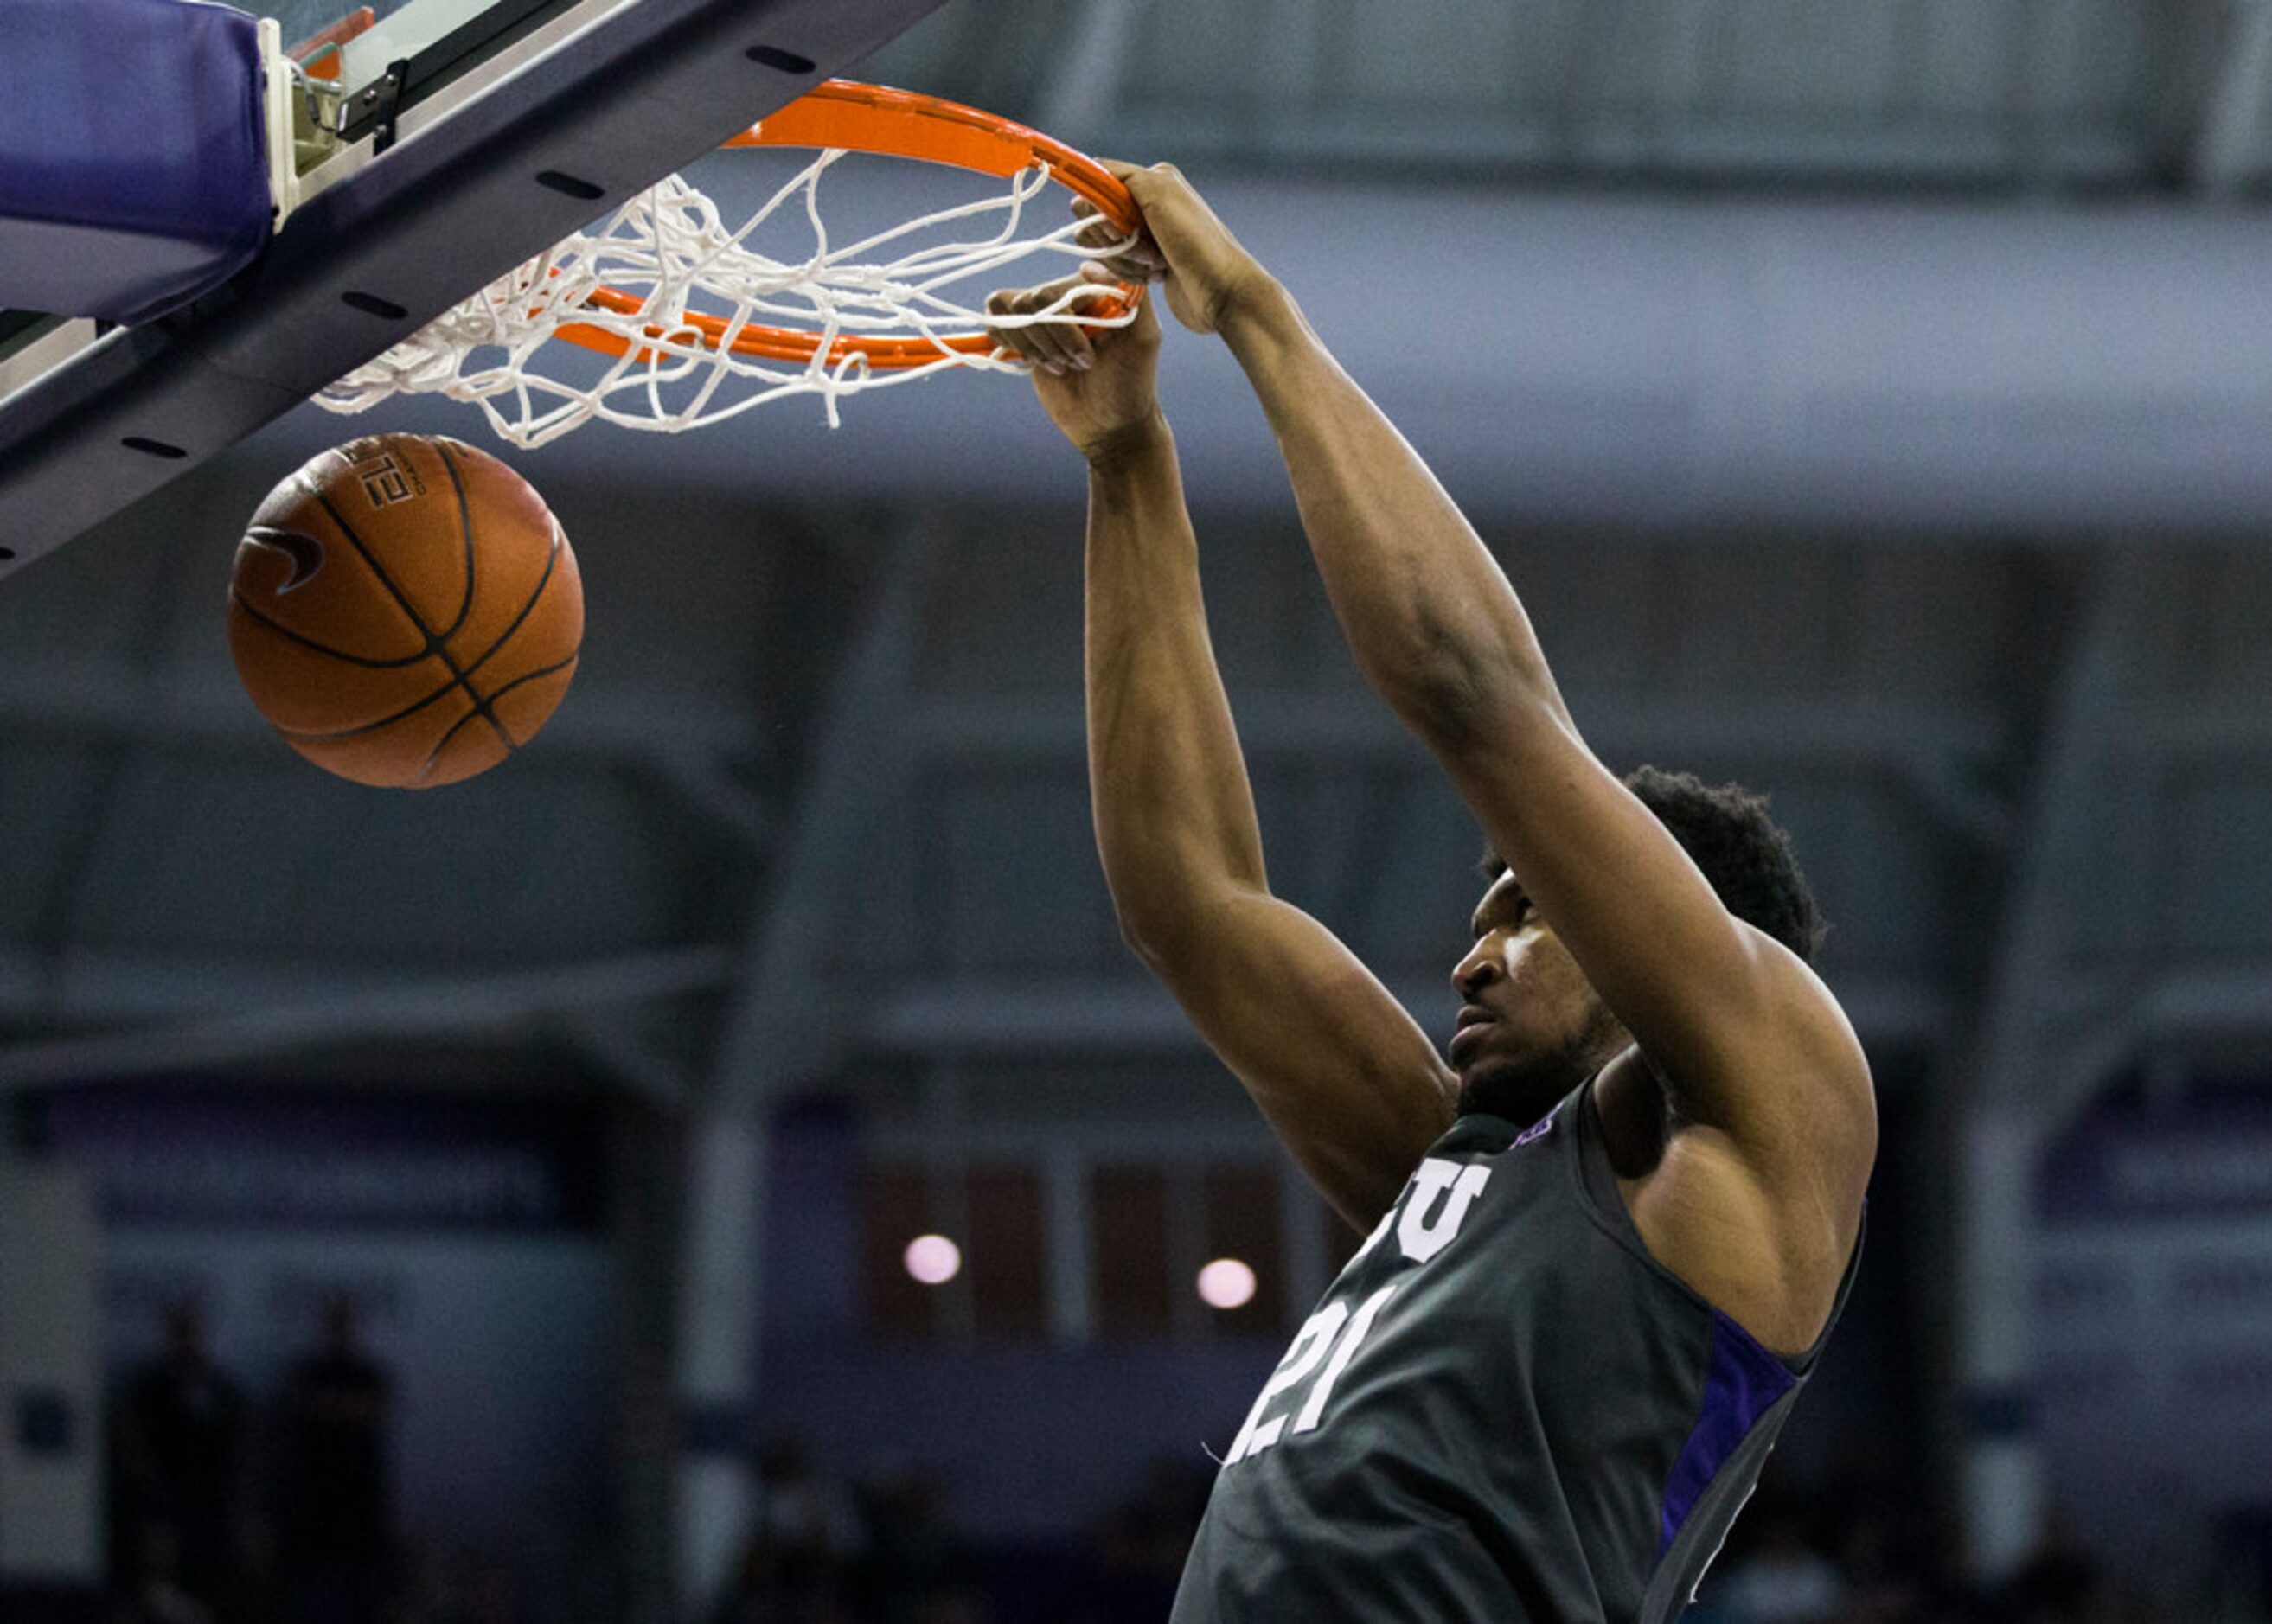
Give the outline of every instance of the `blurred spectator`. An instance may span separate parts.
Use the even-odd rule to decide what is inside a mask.
[[[757,1459],[756,1501],[733,1583],[718,1613],[719,1624],[829,1624],[846,1616],[844,1594],[848,1573],[861,1552],[860,1523],[848,1494],[818,1473],[803,1443],[782,1437],[763,1446]]]
[[[857,1617],[872,1624],[923,1624],[959,1619],[976,1604],[971,1593],[971,1561],[946,1517],[941,1485],[930,1473],[916,1469],[863,1488],[859,1495],[866,1533],[866,1552],[854,1576]]]
[[[528,1624],[530,1616],[521,1602],[519,1588],[510,1568],[497,1561],[487,1560],[474,1562],[461,1581],[452,1605],[442,1613],[443,1624]]]
[[[312,1624],[358,1624],[376,1617],[388,1589],[393,1547],[393,1508],[389,1453],[392,1399],[392,1378],[362,1347],[359,1315],[351,1299],[339,1298],[325,1305],[319,1348],[295,1367],[284,1391],[280,1430],[278,1523],[279,1549],[294,1618]]]
[[[2219,1571],[2212,1586],[2225,1598],[2225,1611],[2233,1616],[2253,1620],[2272,1619],[2272,1509],[2252,1509],[2229,1516],[2222,1531]]]
[[[147,1518],[131,1533],[123,1592],[112,1614],[114,1624],[214,1624],[218,1614],[186,1590],[180,1577],[180,1543],[173,1529],[161,1519]]]
[[[858,1517],[848,1494],[818,1473],[803,1444],[795,1439],[777,1438],[760,1449],[757,1463],[757,1507],[752,1534],[778,1553],[789,1568],[818,1571],[838,1568],[854,1553],[861,1539]]]
[[[1211,1474],[1174,1459],[1162,1458],[1152,1463],[1137,1494],[1109,1513],[1097,1534],[1096,1576],[1083,1603],[1082,1620],[1102,1624],[1148,1624],[1166,1617],[1171,1606],[1192,1539],[1196,1531],[1210,1486]]]
[[[1843,1605],[1836,1615],[1839,1624],[1906,1624],[1958,1616],[1962,1608],[1947,1597],[1935,1573],[1904,1537],[1892,1504],[1865,1498],[1851,1509],[1836,1538],[1837,1558],[1847,1584]]]
[[[148,1580],[153,1553],[162,1551],[163,1589],[212,1611],[235,1611],[248,1531],[248,1410],[242,1390],[212,1362],[202,1307],[185,1300],[167,1309],[161,1353],[128,1375],[114,1412],[112,1434],[113,1531],[120,1575],[139,1584]]]
[[[1993,1612],[1996,1617],[2014,1624],[2119,1624],[2129,1616],[2112,1579],[2074,1539],[2064,1519],[2055,1513],[2047,1520],[2041,1540],[2003,1588]]]
[[[1809,1545],[1797,1516],[1779,1508],[1760,1509],[1750,1553],[1734,1566],[1711,1591],[1716,1612],[1736,1624],[1832,1624],[1846,1601],[1846,1580],[1835,1564]]]

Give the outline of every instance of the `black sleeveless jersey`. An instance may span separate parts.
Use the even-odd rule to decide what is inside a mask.
[[[1684,1607],[1742,1507],[1823,1343],[1796,1361],[1774,1355],[1648,1254],[1616,1187],[1589,1080],[1527,1130],[1496,1116],[1463,1115],[1435,1146],[1303,1327],[1227,1449],[1177,1596],[1172,1624],[1263,1620],[1304,1624],[1471,1620],[1660,1624]],[[1861,1249],[1857,1240],[1829,1322],[1842,1309]]]

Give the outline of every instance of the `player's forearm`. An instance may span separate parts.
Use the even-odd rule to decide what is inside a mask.
[[[1089,764],[1095,823],[1102,862],[1125,932],[1140,951],[1167,950],[1199,910],[1229,889],[1262,889],[1265,880],[1260,838],[1246,773],[1207,630],[1194,534],[1185,503],[1174,444],[1164,421],[1154,421],[1092,463],[1087,558],[1086,657]]]
[[[1286,463],[1302,519],[1335,613],[1363,672],[1408,722],[1437,743],[1455,744],[1461,729],[1478,714],[1505,715],[1534,699],[1541,711],[1567,722],[1528,619],[1498,564],[1417,454],[1327,350],[1289,294],[1272,283],[1225,317],[1222,331],[1262,402]]]

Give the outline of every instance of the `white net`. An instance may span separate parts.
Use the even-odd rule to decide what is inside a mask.
[[[1027,208],[1050,182],[1038,166],[1013,178],[1008,195],[959,204],[834,247],[820,215],[819,180],[845,154],[832,149],[818,154],[740,227],[730,228],[713,199],[675,175],[630,201],[598,227],[580,232],[490,285],[393,349],[319,392],[317,403],[340,413],[356,413],[400,393],[439,393],[479,406],[499,436],[534,448],[594,420],[638,429],[673,432],[706,426],[788,395],[818,395],[833,428],[842,396],[929,376],[951,366],[1023,373],[1023,363],[950,342],[986,324],[1006,327],[1047,322],[1117,327],[1133,317],[1087,313],[1095,288],[1073,285],[1045,309],[1021,317],[988,317],[982,302],[1013,263],[1036,254],[1085,261],[1101,251],[1073,242],[1083,220],[1028,233]],[[811,251],[788,260],[770,257],[750,241],[770,223],[800,212],[811,234]],[[751,341],[768,327],[817,334],[809,356],[749,352]],[[892,341],[902,359],[888,369],[839,342],[853,337]],[[553,341],[565,327],[582,346],[596,341],[620,350],[604,364]],[[1062,264],[1052,272],[1006,279],[1041,283],[1066,273]]]

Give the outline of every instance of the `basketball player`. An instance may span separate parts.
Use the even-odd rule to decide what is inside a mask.
[[[1174,169],[1115,166],[1143,212],[1143,238],[1087,279],[1151,277],[1184,326],[1222,338],[1247,375],[1278,437],[1312,552],[1352,652],[1370,682],[1435,755],[1498,854],[1452,978],[1465,1002],[1444,1054],[1334,935],[1270,892],[1246,774],[1212,655],[1172,434],[1155,399],[1156,298],[1125,330],[998,329],[996,341],[1032,361],[1041,404],[1089,462],[1086,683],[1095,827],[1123,929],[1334,1207],[1367,1235],[1229,1440],[1175,1605],[1174,1620],[1665,1620],[1681,1610],[1741,1506],[1844,1300],[1857,1256],[1876,1134],[1870,1073],[1849,1022],[1809,965],[1816,918],[1783,837],[1752,796],[1648,769],[1620,781],[1580,739],[1510,582],[1419,458],[1329,354],[1297,305]],[[995,295],[995,314],[1032,311],[1056,289]]]

